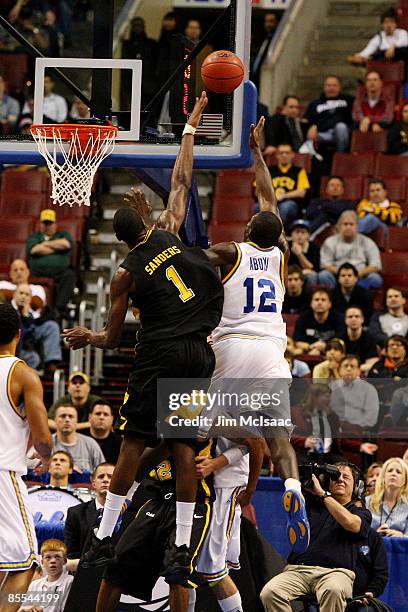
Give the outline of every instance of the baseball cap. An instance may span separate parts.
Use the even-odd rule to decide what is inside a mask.
[[[50,209],[45,209],[41,211],[40,216],[40,221],[43,222],[52,222],[52,223],[56,222],[56,213],[54,210]]]
[[[292,231],[297,228],[300,228],[305,229],[308,231],[310,231],[310,226],[309,222],[303,219],[298,219],[294,221],[291,226],[290,229]]]
[[[75,371],[71,373],[69,377],[69,382],[72,382],[73,379],[77,377],[79,377],[83,379],[83,381],[89,384],[90,383],[89,376],[83,372],[79,371]]]

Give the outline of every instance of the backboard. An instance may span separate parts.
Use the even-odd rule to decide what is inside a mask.
[[[57,68],[70,77],[73,83],[80,70],[92,70],[95,76],[95,69],[114,70],[121,83],[119,90],[119,100],[114,100],[112,109],[106,110],[106,114],[120,128],[114,152],[103,162],[103,166],[118,167],[171,167],[174,163],[179,147],[183,127],[193,106],[198,87],[195,78],[199,77],[200,63],[204,58],[199,56],[191,65],[174,74],[196,45],[181,32],[174,39],[171,50],[173,60],[169,77],[174,76],[169,86],[158,98],[158,103],[150,110],[151,99],[147,105],[142,95],[144,68],[142,60],[102,58],[97,54],[98,59],[88,58],[41,58],[36,60],[34,102],[34,123],[43,122],[44,78],[49,68]],[[251,166],[251,157],[248,145],[249,126],[256,121],[256,88],[248,81],[251,14],[251,0],[223,0],[221,9],[208,9],[205,22],[211,24],[202,33],[201,40],[206,39],[206,45],[203,52],[221,49],[233,50],[242,60],[246,68],[245,82],[230,95],[210,94],[209,108],[203,119],[203,129],[196,134],[195,167],[203,169],[235,168]],[[35,142],[28,136],[16,138],[12,135],[0,140],[0,163],[44,164],[44,160],[37,150]],[[157,0],[150,0],[149,6],[159,8],[162,3]],[[123,97],[128,97],[128,107],[121,106]],[[113,99],[113,89],[107,92],[107,98]],[[201,12],[197,9],[197,20]],[[99,4],[95,3],[96,12]]]

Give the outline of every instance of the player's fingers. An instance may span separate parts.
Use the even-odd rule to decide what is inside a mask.
[[[205,459],[206,461],[206,457],[201,456],[197,456],[196,455],[195,460],[197,464],[202,463]]]

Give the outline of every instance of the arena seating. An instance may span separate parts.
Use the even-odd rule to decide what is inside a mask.
[[[296,151],[293,162],[293,165],[298,166],[305,169],[309,173],[312,167],[312,156],[307,153],[297,153]],[[276,155],[273,153],[266,156],[265,160],[268,166],[269,167],[273,166],[277,164]]]
[[[368,132],[364,133],[357,129],[352,131],[351,146],[351,153],[362,153],[371,151],[376,152],[384,152],[387,148],[387,135],[386,131],[378,132],[380,133]]]
[[[334,175],[345,176],[372,176],[374,173],[376,155],[372,152],[367,152],[363,153],[335,153],[334,155],[331,173]]]

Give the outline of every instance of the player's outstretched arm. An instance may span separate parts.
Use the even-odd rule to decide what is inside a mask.
[[[250,147],[254,158],[255,166],[256,191],[260,207],[260,211],[269,211],[274,213],[281,219],[274,190],[270,173],[267,167],[261,151],[260,144],[261,137],[264,129],[265,120],[262,116],[257,125],[250,125]],[[289,253],[289,248],[284,230],[279,239],[279,247],[285,255]]]
[[[206,93],[202,92],[201,96],[197,99],[192,113],[185,128],[178,156],[176,160],[172,175],[171,184],[171,190],[166,210],[160,216],[157,221],[157,227],[165,230],[177,235],[184,220],[189,190],[191,186],[193,163],[194,133],[200,122],[202,114],[208,102]]]
[[[261,138],[264,130],[265,118],[262,116],[255,127],[254,123],[250,127],[249,143],[253,155],[255,166],[256,191],[261,211],[269,211],[275,213],[280,219],[280,215],[273,186],[270,173],[263,157],[260,145]]]
[[[97,348],[105,348],[112,349],[117,347],[120,342],[123,323],[125,319],[128,306],[129,297],[128,297],[132,282],[132,275],[126,270],[120,267],[115,274],[111,282],[110,291],[110,300],[111,304],[106,325],[101,331],[93,332],[87,328],[78,326],[72,329],[63,329],[62,337],[66,339],[71,349],[78,349],[86,347],[89,344]]]
[[[40,380],[36,372],[24,364],[18,364],[11,384],[17,384],[21,389],[24,401],[24,405],[30,429],[32,442],[34,447],[38,454],[43,469],[46,470],[52,452],[53,444],[51,434],[48,425],[47,411],[43,401],[43,388]]]

